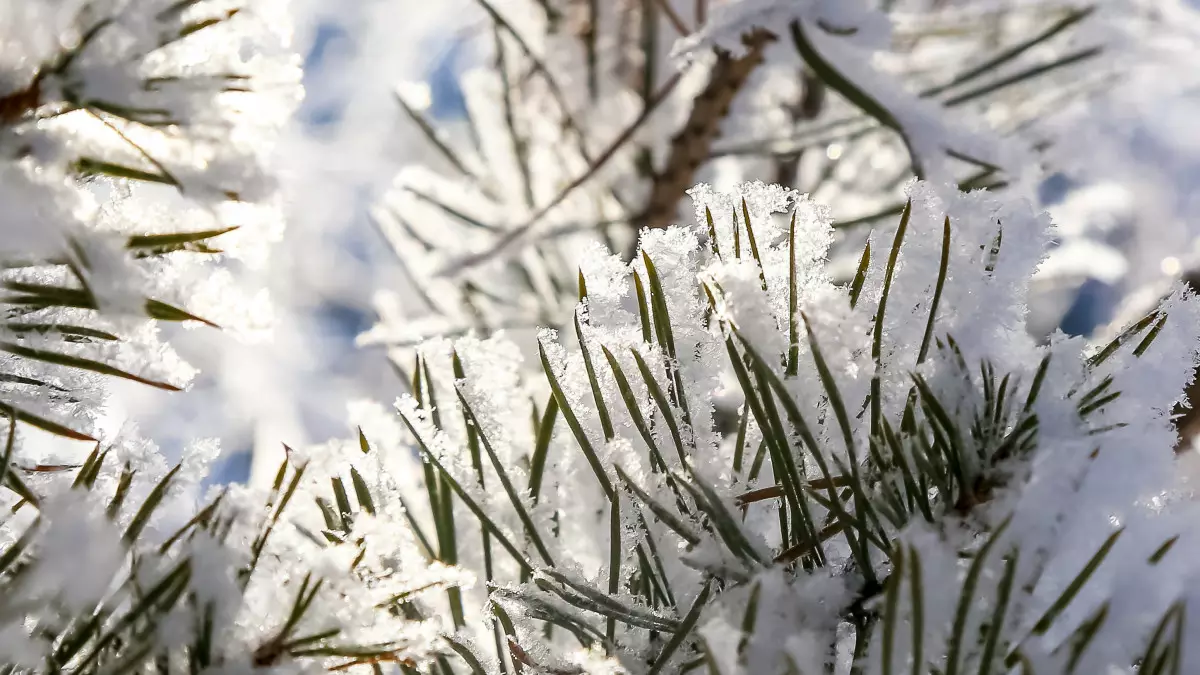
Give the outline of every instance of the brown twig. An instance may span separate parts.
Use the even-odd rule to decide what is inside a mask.
[[[784,486],[778,485],[770,486],[750,491],[740,495],[736,499],[737,505],[743,507],[756,502],[778,498],[785,494]]]
[[[745,506],[752,503],[783,497],[786,493],[786,488],[782,485],[773,485],[749,491],[739,495],[735,499],[738,506]],[[829,478],[816,478],[806,481],[809,490],[826,490],[832,487],[846,487],[850,485],[850,479],[844,476],[833,476]]]
[[[36,109],[41,103],[40,74],[29,86],[24,89],[0,97],[0,123],[9,124],[16,122],[28,113]]]
[[[769,31],[758,28],[741,38],[747,50],[745,54],[736,58],[727,51],[717,49],[717,61],[712,70],[708,84],[697,97],[688,120],[671,141],[670,153],[664,169],[652,176],[651,194],[645,209],[632,221],[635,225],[660,229],[666,227],[674,217],[677,203],[692,184],[697,170],[709,157],[713,141],[719,135],[720,124],[751,73],[763,60],[763,50],[778,37]],[[540,208],[522,224],[508,231],[486,250],[455,260],[439,272],[444,275],[453,274],[488,261],[524,238],[541,219],[599,171],[633,135],[679,82],[681,76],[677,73],[648,101],[641,114],[590,162],[588,168],[564,187],[550,202]]]
[[[727,51],[719,50],[707,85],[697,97],[688,120],[671,141],[670,151],[665,167],[653,176],[650,196],[645,209],[635,223],[641,226],[659,229],[667,227],[675,216],[678,202],[693,183],[696,171],[708,159],[713,142],[720,132],[720,125],[727,115],[730,107],[751,73],[763,60],[763,52],[767,44],[777,39],[773,33],[758,29],[742,37],[747,50],[744,55],[736,58]]]
[[[818,535],[818,540],[814,542],[810,540],[801,542],[781,552],[775,557],[774,562],[778,564],[788,564],[816,550],[820,544],[825,542],[843,530],[845,526],[839,521],[825,526]]]

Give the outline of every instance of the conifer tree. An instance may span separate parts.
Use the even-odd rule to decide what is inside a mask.
[[[710,673],[1198,672],[1189,645],[1194,507],[1175,482],[1171,412],[1197,364],[1199,305],[1183,288],[1102,346],[1062,337],[1040,346],[1024,331],[1024,294],[1049,240],[1050,222],[1023,201],[914,182],[902,213],[889,227],[873,230],[850,283],[834,283],[825,266],[835,230],[828,209],[789,189],[750,182],[729,193],[694,187],[695,221],[643,233],[632,263],[594,247],[581,256],[578,301],[570,330],[543,330],[527,351],[502,336],[430,340],[416,349],[410,392],[398,400],[399,423],[379,408],[359,408],[360,440],[317,448],[308,466],[330,538],[380,542],[379,531],[404,525],[397,569],[438,571],[456,565],[470,582],[430,584],[409,600],[413,615],[441,621],[446,664],[430,663],[432,671]]]
[[[409,531],[409,559],[471,570],[474,587],[436,585],[413,605],[444,623],[449,661],[430,668],[522,672],[1086,672],[1192,672],[1186,649],[1186,597],[1120,586],[1118,569],[1157,570],[1187,537],[1173,467],[1171,415],[1197,361],[1191,293],[1180,289],[1101,345],[1058,337],[1040,347],[1023,330],[1027,285],[1051,237],[1050,224],[1027,203],[1039,165],[1062,159],[1044,123],[1066,104],[1135,69],[1096,24],[1146,28],[1139,5],[978,7],[886,2],[883,15],[858,3],[480,2],[491,23],[494,62],[463,77],[469,116],[461,139],[422,115],[415,87],[400,89],[401,108],[442,155],[440,175],[423,166],[403,171],[375,218],[411,273],[421,306],[394,294],[381,297],[382,321],[363,341],[387,345],[394,366],[411,382],[398,427],[381,411],[361,406],[353,472],[325,459],[333,482],[365,482],[375,516],[391,492]],[[825,199],[842,218],[792,190],[750,182],[727,194],[691,184],[700,176],[757,176],[767,173]],[[329,497],[320,508],[330,530],[352,532]],[[1151,438],[1164,444],[1147,455],[1107,449]],[[415,443],[422,463],[389,448]],[[1009,192],[1005,199],[961,191]]]
[[[216,447],[200,441],[173,467],[136,430],[99,424],[109,382],[121,378],[174,390],[191,375],[157,335],[162,322],[237,324],[224,261],[254,258],[279,229],[278,199],[263,157],[300,93],[282,4],[269,0],[75,0],[0,8],[0,188],[9,207],[0,218],[0,508],[0,666],[4,673],[216,672],[589,673],[1196,673],[1197,513],[1175,474],[1173,415],[1200,359],[1198,300],[1182,287],[1099,345],[1059,335],[1042,345],[1024,330],[1028,285],[1052,238],[1051,222],[1027,198],[1035,164],[1053,159],[1037,134],[1038,106],[996,121],[975,104],[999,93],[1023,102],[1097,85],[1123,64],[1094,45],[1093,17],[1127,28],[1140,19],[1136,3],[1079,9],[1041,2],[984,12],[925,3],[746,0],[722,3],[479,0],[493,27],[495,65],[465,81],[472,113],[467,143],[441,135],[404,94],[400,102],[459,178],[409,169],[378,214],[431,310],[420,324],[389,310],[366,341],[383,341],[408,387],[392,410],[367,402],[351,406],[355,438],[286,451],[269,485],[201,487]],[[726,192],[696,181],[765,172],[800,189],[744,180]],[[841,202],[874,199],[866,218],[834,218]],[[46,451],[47,434],[76,449]]]
[[[276,529],[301,475],[291,471],[270,491],[236,487],[213,493],[200,487],[218,447],[198,439],[174,467],[132,428],[108,429],[98,422],[111,379],[122,378],[165,389],[184,387],[193,372],[158,337],[162,321],[233,326],[247,320],[225,259],[256,263],[282,226],[273,180],[263,163],[273,136],[299,99],[299,68],[289,43],[286,7],[271,0],[72,0],[7,3],[0,10],[0,239],[0,503],[0,666],[3,672],[244,672],[254,669],[301,670],[335,659],[399,654],[418,644],[420,629],[376,611],[377,596],[350,569],[331,575],[335,557],[290,527]],[[40,432],[83,443],[58,447]]]
[[[402,170],[373,216],[412,279],[413,290],[381,295],[380,311],[398,331],[368,335],[365,342],[406,347],[439,333],[567,325],[574,284],[576,248],[594,240],[629,257],[642,227],[665,228],[689,210],[686,192],[697,181],[767,180],[798,189],[833,207],[843,246],[834,250],[838,274],[848,277],[868,226],[896,218],[904,206],[903,186],[914,177],[1036,198],[1037,181],[1061,169],[1074,176],[1088,162],[1091,127],[1075,124],[1082,113],[1123,87],[1181,57],[1178,45],[1195,45],[1196,11],[1175,2],[1002,2],[903,0],[783,0],[720,2],[708,0],[477,0],[481,19],[466,46],[480,61],[459,78],[467,113],[461,125],[431,117],[423,108],[429,93],[422,83],[402,83],[396,91],[403,118],[423,134],[434,160]]]

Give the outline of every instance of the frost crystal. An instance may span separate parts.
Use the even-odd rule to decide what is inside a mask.
[[[259,263],[264,245],[278,236],[281,221],[273,182],[265,170],[266,151],[299,98],[299,75],[283,1],[273,0],[233,3],[222,0],[67,0],[6,5],[0,30],[0,194],[8,205],[0,219],[0,278],[4,286],[0,332],[0,402],[23,422],[70,438],[89,439],[96,434],[91,416],[104,401],[93,373],[131,379],[167,389],[186,386],[194,372],[160,341],[154,320],[220,324],[245,332],[261,331],[265,311],[237,299],[228,272],[213,274],[216,253]]]
[[[455,565],[472,571],[475,583],[422,597],[420,615],[440,624],[451,655],[493,669],[673,672],[703,663],[722,673],[843,672],[853,659],[866,672],[985,671],[1022,658],[1053,672],[1109,672],[1145,658],[1175,659],[1185,673],[1193,656],[1168,651],[1188,639],[1181,617],[1193,601],[1186,561],[1199,543],[1192,508],[1174,497],[1171,411],[1197,362],[1197,301],[1182,290],[1107,346],[1087,348],[1077,339],[1038,344],[1024,331],[1025,294],[1047,246],[1051,222],[1024,202],[914,181],[897,222],[872,234],[853,280],[835,284],[824,265],[834,236],[828,210],[791,190],[751,182],[730,193],[694,187],[695,225],[643,232],[637,257],[627,264],[595,247],[580,262],[582,296],[569,331],[543,330],[525,357],[503,336],[433,341],[418,348],[409,370],[413,389],[396,406],[424,464],[417,473],[401,447],[385,452],[405,473],[372,473],[373,481],[407,486],[376,498],[402,504],[405,527],[432,567]],[[1130,593],[1116,581],[1130,573],[1146,581]]]

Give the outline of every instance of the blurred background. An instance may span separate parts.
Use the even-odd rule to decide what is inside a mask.
[[[813,62],[786,35],[749,47],[701,27],[753,3],[678,0],[292,0],[296,50],[304,57],[306,98],[274,157],[289,223],[267,269],[246,274],[248,283],[267,288],[276,306],[273,337],[251,345],[212,330],[181,331],[178,350],[204,373],[189,392],[170,395],[137,386],[121,387],[120,407],[171,455],[196,437],[219,437],[224,449],[214,482],[249,478],[255,454],[347,436],[346,403],[361,397],[389,404],[405,387],[405,349],[430,333],[527,329],[561,321],[576,292],[571,253],[593,241],[627,251],[638,225],[658,226],[692,217],[679,182],[782,181],[831,205],[843,228],[834,270],[851,274],[869,225],[898,212],[903,186],[917,168],[910,153],[927,127],[963,144],[935,175],[963,186],[1018,190],[1052,213],[1060,234],[1030,296],[1030,332],[1096,336],[1143,309],[1200,261],[1200,108],[1196,87],[1200,22],[1190,2],[1118,0],[1079,2],[944,0],[844,2],[846,20],[872,26],[862,16],[887,16],[891,34],[850,40],[885,81],[875,97],[893,110],[900,132],[856,105],[853,93],[829,84],[829,69],[845,62]],[[725,109],[705,120],[700,104],[722,72],[736,84]],[[674,141],[688,130],[711,135],[699,149]],[[671,173],[682,155],[702,152],[684,176]]]

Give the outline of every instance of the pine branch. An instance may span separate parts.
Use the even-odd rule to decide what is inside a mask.
[[[718,49],[707,85],[695,99],[688,118],[682,127],[671,139],[670,151],[664,167],[652,176],[650,192],[646,208],[631,221],[642,227],[661,229],[670,225],[676,214],[677,205],[694,181],[697,170],[709,159],[713,142],[719,136],[721,124],[728,114],[731,106],[751,74],[763,62],[765,46],[778,39],[773,33],[764,29],[758,29],[744,36],[742,40],[747,52],[736,58],[726,51]]]

